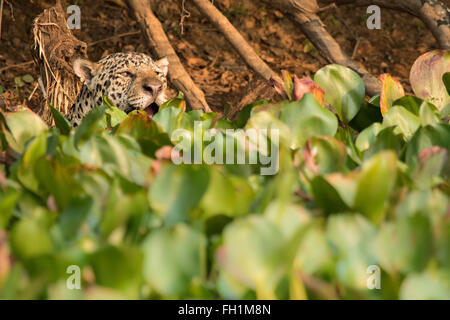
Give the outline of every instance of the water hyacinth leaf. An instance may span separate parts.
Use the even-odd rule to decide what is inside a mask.
[[[141,281],[143,256],[140,248],[122,246],[120,247],[109,245],[99,249],[92,254],[90,258],[95,276],[97,284],[103,286],[117,289],[121,291],[132,299],[138,298],[137,293],[137,288]]]
[[[419,113],[421,124],[423,126],[425,126],[439,123],[440,121],[440,116],[439,112],[435,106],[425,101],[421,104],[420,108]]]
[[[233,123],[235,124],[237,128],[244,128],[247,123],[247,122],[251,115],[252,109],[255,107],[267,104],[269,102],[266,100],[261,100],[254,103],[247,105],[240,111],[237,120]]]
[[[46,154],[47,144],[47,136],[45,132],[44,132],[30,143],[25,153],[20,161],[18,170],[17,175],[18,175],[18,179],[25,187],[34,192],[40,194],[39,182],[38,178],[34,175],[35,166],[38,159],[42,157]]]
[[[74,136],[74,144],[77,149],[78,143],[82,140],[87,139],[98,129],[100,128],[100,120],[102,119],[105,112],[106,108],[105,106],[101,106],[93,109],[84,117],[80,125],[76,130]]]
[[[385,127],[380,123],[373,123],[373,124],[362,131],[358,136],[355,143],[356,146],[360,152],[363,152],[370,148],[370,147],[374,141],[375,141],[378,134]]]
[[[450,95],[450,72],[445,72],[447,73],[444,73],[442,78],[446,89],[448,94]]]
[[[93,205],[93,200],[91,197],[75,198],[75,196],[72,200],[61,214],[58,225],[65,240],[70,240],[75,237],[82,225],[91,209]]]
[[[95,167],[101,167],[110,175],[114,175],[115,172],[122,174],[125,177],[131,177],[131,168],[133,160],[132,155],[129,151],[126,144],[124,144],[120,137],[114,137],[107,134],[103,134],[101,135],[97,135],[92,137],[83,144],[80,148],[80,161],[85,164]],[[134,145],[134,151],[138,151],[140,146]]]
[[[376,235],[376,230],[372,224],[366,219],[360,215],[356,214],[341,214],[332,216],[328,219],[326,233],[327,240],[332,244],[337,258],[336,271],[339,280],[346,284],[345,285],[355,289],[367,289],[367,267],[375,262],[375,260],[371,253],[373,252],[371,247]]]
[[[76,195],[80,191],[80,187],[69,170],[61,165],[58,161],[52,161],[44,157],[40,157],[35,164],[35,176],[39,182],[40,187],[52,195],[53,195],[59,210],[64,210],[68,204],[72,196]]]
[[[411,274],[403,281],[400,290],[400,299],[407,300],[450,300],[450,280],[448,274],[443,270],[434,271],[430,270],[419,274]]]
[[[186,113],[177,108],[171,107],[169,106],[154,115],[152,119],[158,123],[169,135],[173,133],[176,129],[180,128],[181,122]]]
[[[20,192],[14,188],[10,187],[0,192],[0,229],[6,228],[6,227],[10,220],[17,202],[20,196]]]
[[[417,116],[419,116],[419,112],[421,105],[425,101],[417,97],[406,95],[397,100],[393,102],[392,106],[399,106],[403,107],[410,112]]]
[[[316,205],[323,209],[327,215],[336,212],[346,212],[351,208],[344,201],[339,193],[333,185],[321,176],[315,176],[311,182],[311,186],[315,201]]]
[[[159,111],[158,112],[166,108],[172,107],[178,109],[182,111],[185,111],[186,109],[186,103],[184,99],[185,98],[175,98],[167,101],[159,107]]]
[[[448,150],[438,146],[434,146],[434,147],[422,150],[419,155],[419,164],[414,172],[412,176],[416,185],[424,189],[429,188],[433,186],[433,182],[437,183],[440,179],[441,176],[444,180],[450,178],[450,171],[449,152]]]
[[[309,229],[302,240],[297,252],[294,263],[303,272],[312,275],[326,273],[330,272],[333,267],[332,262],[332,252],[326,237],[325,231],[322,227],[317,225]]]
[[[210,171],[210,179],[207,190],[201,201],[200,206],[205,212],[205,217],[211,217],[218,214],[222,214],[233,217],[244,214],[248,211],[254,195],[251,187],[246,180],[236,176],[228,176],[218,170],[213,166]]]
[[[157,150],[166,145],[172,145],[169,135],[165,131],[163,127],[155,121],[153,121],[143,112],[139,112],[134,114],[130,114],[119,126],[115,132],[116,135],[129,135],[138,141],[144,154],[154,157]]]
[[[420,126],[421,122],[419,117],[410,112],[404,108],[399,106],[396,106],[389,109],[389,111],[385,115],[383,121],[383,127],[390,127],[394,126],[395,128],[394,133],[399,133],[403,134],[407,138],[412,137],[416,131]]]
[[[54,123],[55,121],[55,126],[60,130],[61,134],[65,135],[69,135],[70,132],[72,128],[68,120],[65,119],[63,115],[50,104],[50,110],[53,117]]]
[[[405,143],[405,139],[403,134],[397,132],[398,128],[394,126],[385,128],[383,125],[381,129],[374,140],[370,142],[369,148],[364,152],[363,159],[366,160],[376,155],[380,152],[384,150],[391,150],[395,152],[400,156],[403,150]]]
[[[135,216],[142,216],[150,211],[146,195],[143,190],[132,194],[126,194],[119,188],[118,183],[114,183],[111,188],[99,227],[101,233],[104,238],[110,236],[112,232],[123,225],[127,225],[131,218]]]
[[[293,97],[295,101],[301,100],[306,93],[311,93],[314,97],[323,107],[324,103],[324,91],[309,77],[304,77],[300,79],[296,76],[294,76],[294,88]]]
[[[450,52],[443,50],[435,50],[421,55],[414,63],[410,72],[410,82],[413,90],[416,96],[431,103],[437,107],[439,111],[443,110],[450,102],[450,98],[443,81],[443,77],[445,73],[450,72]]]
[[[142,246],[144,254],[144,277],[148,284],[161,295],[172,298],[176,298],[184,296],[189,296],[189,292],[194,282],[199,281],[205,276],[206,260],[206,239],[202,234],[188,226],[183,224],[179,224],[173,228],[156,230],[144,239]]]
[[[106,108],[105,111],[105,126],[111,128],[116,126],[123,122],[127,117],[127,114],[123,111],[113,106],[108,103]]]
[[[19,259],[27,259],[51,253],[53,248],[52,240],[48,231],[44,226],[37,221],[30,219],[23,219],[14,226],[11,232],[10,238],[11,250]]]
[[[43,121],[38,115],[33,112],[29,110],[23,110],[18,112],[8,113],[5,114],[6,123],[2,125],[4,134],[9,146],[15,151],[19,153],[23,153],[25,149],[26,144],[33,138],[39,135],[44,131],[48,129],[46,125]]]
[[[380,98],[380,109],[383,117],[393,105],[393,102],[399,99],[405,95],[404,89],[400,82],[388,74],[384,74],[380,76],[380,80],[382,83],[382,90]]]
[[[384,208],[386,207],[388,198],[394,186],[396,180],[397,166],[397,157],[395,153],[391,151],[383,151],[374,156],[363,164],[356,191],[354,207],[371,221],[377,224],[379,224],[383,218],[384,212]]]
[[[450,144],[450,124],[441,123],[440,124],[430,125],[423,127],[419,128],[412,138],[406,146],[406,162],[411,169],[415,169],[417,164],[420,153],[422,150],[438,146],[443,148],[448,149]]]
[[[209,181],[209,175],[208,170],[202,166],[174,165],[170,164],[163,167],[161,171],[156,177],[151,186],[148,195],[150,204],[165,221],[169,225],[173,225],[180,222],[185,222],[189,220],[189,213],[200,201],[207,189]]]
[[[262,136],[267,136],[269,139],[272,134],[272,130],[276,131],[278,135],[280,144],[281,145],[289,146],[291,143],[291,131],[287,124],[282,121],[274,116],[268,111],[259,111],[252,115],[248,121],[245,128],[246,130],[250,129],[254,129],[258,132],[260,132]]]
[[[224,234],[223,247],[219,248],[216,255],[221,268],[241,283],[250,288],[256,291],[259,299],[275,298],[274,288],[285,271],[285,256],[283,259],[283,252],[284,238],[279,229],[272,223],[262,217],[256,216],[249,216],[249,217],[237,220],[226,227]]]
[[[307,144],[307,148],[310,152],[313,158],[312,161],[317,164],[318,174],[322,175],[343,170],[347,159],[346,147],[341,141],[333,137],[325,136],[320,136],[318,137],[314,137],[309,140]]]
[[[350,121],[349,125],[354,129],[358,131],[362,131],[375,123],[383,121],[383,117],[381,113],[380,107],[369,102],[362,105],[359,111],[355,117]]]
[[[309,138],[322,135],[333,136],[336,134],[338,123],[336,116],[330,111],[322,107],[315,99],[311,93],[306,93],[301,101],[293,102],[285,106],[282,110],[280,116],[280,120],[287,124],[291,132],[291,140],[290,147],[295,149],[303,146]]]
[[[382,228],[377,238],[376,247],[376,251],[379,262],[383,268],[392,274],[399,272],[405,274],[409,272],[420,272],[427,264],[430,258],[432,249],[432,232],[429,217],[421,213],[411,213],[407,216],[402,216],[393,223],[389,223]]]
[[[314,81],[325,91],[325,102],[331,104],[336,111],[341,121],[348,124],[356,115],[365,101],[365,86],[360,76],[352,70],[346,67],[334,64],[323,67],[314,75]]]

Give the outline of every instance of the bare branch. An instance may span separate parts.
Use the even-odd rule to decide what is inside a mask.
[[[366,92],[370,95],[374,95],[380,93],[381,89],[381,82],[367,71],[364,67],[354,61],[344,52],[336,41],[329,33],[320,19],[316,14],[320,9],[315,0],[261,0],[264,2],[290,15],[299,25],[304,34],[308,37],[318,50],[321,55],[331,63],[335,63],[343,65],[353,69],[362,77],[366,87]]]
[[[279,75],[275,72],[262,60],[239,32],[219,10],[208,0],[192,0],[201,12],[203,14],[209,19],[212,24],[218,28],[225,37],[237,51],[247,64],[251,68],[264,79],[268,81],[273,78],[281,82]]]
[[[445,49],[450,49],[450,12],[447,6],[442,2],[434,0],[395,0],[397,1],[389,0],[322,0],[321,3],[351,4],[357,6],[362,6],[377,5],[381,7],[406,12],[421,19],[425,24],[439,43],[440,48]]]

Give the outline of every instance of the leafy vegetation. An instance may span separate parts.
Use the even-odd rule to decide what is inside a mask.
[[[56,127],[50,128],[35,114],[26,110],[1,115],[1,147],[18,160],[0,171],[0,298],[60,299],[115,298],[138,299],[190,298],[269,299],[450,299],[449,145],[450,135],[448,93],[450,75],[416,67],[411,76],[420,78],[417,97],[406,96],[399,82],[387,75],[382,77],[384,92],[366,102],[363,82],[355,72],[342,66],[332,65],[319,70],[313,79],[299,79],[284,73],[285,85],[277,84],[277,89],[287,100],[277,104],[259,102],[246,107],[235,122],[199,111],[186,112],[182,96],[170,101],[151,119],[139,111],[126,115],[107,101],[87,115],[79,127],[74,128],[52,107]],[[203,136],[211,129],[225,141],[231,138],[236,147],[248,151],[249,142],[227,134],[227,129],[277,129],[279,133],[279,167],[276,175],[260,175],[261,164],[185,164],[175,165],[167,154],[177,144],[172,133],[181,128],[194,133],[196,121],[201,122]],[[72,273],[65,272],[72,265],[81,267],[81,290],[69,290],[65,284]],[[381,289],[368,289],[372,266],[379,266]],[[435,52],[420,59],[438,59],[440,71],[448,59],[448,53]],[[439,90],[432,86],[428,91],[419,88],[438,82]]]

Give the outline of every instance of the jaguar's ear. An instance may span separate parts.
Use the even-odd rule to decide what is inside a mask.
[[[78,58],[74,61],[73,66],[73,68],[75,73],[80,79],[82,83],[88,86],[90,86],[91,81],[93,77],[97,74],[99,68],[98,64],[82,58]]]
[[[155,62],[159,69],[160,68],[164,75],[165,76],[167,76],[168,72],[168,70],[169,62],[167,57],[165,57]]]

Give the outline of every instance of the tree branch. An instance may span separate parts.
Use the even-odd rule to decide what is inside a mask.
[[[169,78],[175,87],[184,93],[187,101],[192,109],[198,109],[207,112],[212,112],[207,103],[203,92],[199,89],[186,71],[172,46],[171,45],[160,22],[151,10],[151,0],[127,0],[126,2],[129,8],[136,20],[139,24],[149,44],[155,51],[158,56],[163,57],[167,57],[169,61]]]
[[[321,55],[331,63],[337,63],[348,67],[356,71],[363,79],[366,89],[367,95],[375,95],[381,92],[381,82],[367,71],[364,67],[354,61],[344,52],[336,41],[329,33],[320,19],[316,14],[320,9],[315,0],[261,0],[264,2],[291,16],[299,25],[302,31],[316,47]]]
[[[192,0],[202,14],[206,16],[214,26],[220,30],[220,31],[237,51],[247,64],[251,68],[264,79],[268,81],[273,78],[280,82],[282,82],[278,74],[271,69],[256,53],[253,49],[239,32],[219,10],[208,0]]]
[[[340,4],[351,4],[357,6],[362,6],[377,5],[384,8],[392,9],[408,13],[421,19],[425,24],[439,43],[440,48],[445,49],[450,49],[450,11],[446,5],[439,1],[433,0],[352,0],[322,0],[321,2],[325,4],[333,3]]]

